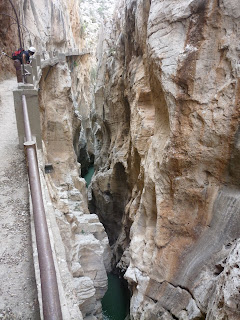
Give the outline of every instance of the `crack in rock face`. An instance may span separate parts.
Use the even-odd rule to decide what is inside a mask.
[[[239,123],[239,69],[238,64],[239,8],[236,0],[212,1],[156,1],[130,0],[117,3],[112,25],[105,25],[99,56],[100,64],[96,80],[94,118],[96,172],[89,193],[91,204],[109,233],[116,263],[125,274],[132,291],[131,314],[133,319],[214,319],[223,319],[228,309],[229,318],[238,319],[238,306],[235,295],[226,298],[226,287],[218,302],[220,287],[219,281],[226,283],[239,282],[231,275],[223,280],[230,258],[237,255],[231,248],[240,237],[239,226]],[[112,198],[114,194],[118,196],[120,203]],[[116,167],[120,176],[116,175]]]

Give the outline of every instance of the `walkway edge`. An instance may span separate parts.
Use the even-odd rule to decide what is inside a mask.
[[[47,222],[55,267],[59,291],[59,295],[62,312],[63,320],[83,320],[82,315],[80,310],[79,310],[77,297],[74,294],[74,289],[71,285],[72,281],[72,277],[68,270],[68,266],[66,260],[65,250],[59,230],[55,214],[55,210],[52,204],[47,186],[43,168],[43,158],[41,150],[38,150],[39,171],[45,208]],[[33,215],[31,197],[29,192],[30,204],[31,225],[32,243],[33,251],[34,267],[35,271],[38,294],[39,303],[41,315],[41,319],[43,320],[41,287],[40,275],[37,250]],[[71,292],[72,295],[66,296],[65,292]]]

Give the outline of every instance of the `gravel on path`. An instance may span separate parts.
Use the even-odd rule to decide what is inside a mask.
[[[18,138],[14,107],[13,95],[12,91],[17,87],[16,78],[0,82],[0,126],[1,130],[0,141],[0,319],[36,320],[40,319],[33,263],[30,223],[29,199],[28,194],[28,182],[24,152],[18,147]]]

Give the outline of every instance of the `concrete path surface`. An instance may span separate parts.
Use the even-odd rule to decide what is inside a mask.
[[[27,184],[27,174],[24,153],[18,146],[18,138],[16,124],[12,91],[17,87],[16,78],[0,82],[0,182],[0,319],[17,319],[26,320],[30,319],[35,320],[39,320],[39,309],[33,264],[30,225],[30,219],[28,195]]]

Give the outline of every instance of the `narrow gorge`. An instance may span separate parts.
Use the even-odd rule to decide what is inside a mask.
[[[38,151],[44,202],[54,254],[64,320],[114,319],[103,314],[101,302],[108,288],[108,274],[115,274],[124,281],[129,291],[121,294],[130,298],[128,314],[124,315],[122,320],[203,320],[240,320],[240,136],[239,131],[240,94],[240,5],[238,0],[37,0],[14,0],[20,20],[25,47],[34,46],[43,60],[70,50],[78,49],[78,54],[67,54],[66,59],[43,68],[37,91],[42,144]],[[16,24],[12,23],[13,10],[9,1],[0,0],[0,50],[11,54],[19,45]],[[19,309],[20,303],[5,296],[1,290],[0,319],[39,319],[39,312]],[[11,60],[1,55],[0,93],[7,90],[6,82],[13,77],[15,71]],[[0,177],[0,188],[6,188],[6,173]],[[3,234],[5,220],[1,217],[0,223]],[[1,280],[6,277],[0,264]],[[0,112],[5,103],[1,95]],[[84,177],[94,174],[86,184]],[[23,151],[20,146],[18,151],[22,158]]]

